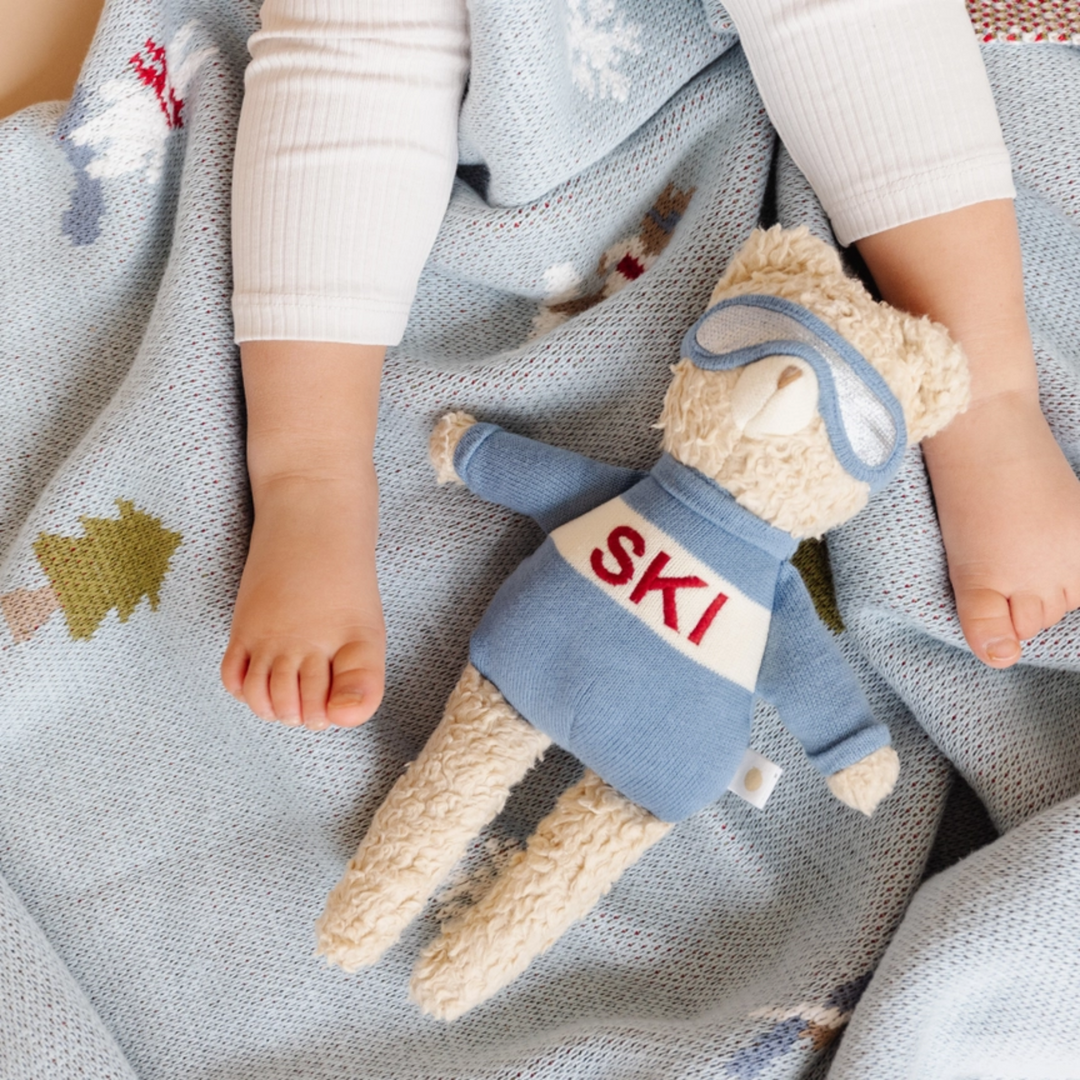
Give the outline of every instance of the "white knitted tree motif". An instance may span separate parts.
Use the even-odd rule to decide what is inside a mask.
[[[571,73],[574,84],[592,99],[600,98],[623,102],[628,97],[629,81],[626,75],[618,69],[627,56],[641,55],[642,49],[639,41],[641,28],[616,11],[616,0],[568,0],[567,38],[570,49]]]
[[[150,182],[157,182],[161,175],[167,138],[172,131],[183,126],[183,106],[188,84],[200,65],[217,52],[214,48],[190,49],[196,23],[189,22],[164,46],[149,38],[129,60],[128,69],[122,76],[104,83],[97,92],[108,107],[74,128],[67,136],[76,147],[88,147],[94,154],[84,167],[89,178],[114,177],[142,171]]]

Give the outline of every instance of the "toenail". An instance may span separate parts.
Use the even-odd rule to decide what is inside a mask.
[[[356,704],[362,702],[365,696],[363,692],[359,690],[342,690],[334,693],[331,698],[329,703],[331,706],[350,705]]]
[[[1004,637],[995,639],[986,643],[986,649],[988,656],[995,660],[1010,660],[1019,654],[1020,650],[1019,644],[1015,639]]]

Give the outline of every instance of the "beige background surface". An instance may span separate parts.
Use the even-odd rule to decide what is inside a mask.
[[[32,103],[69,98],[101,12],[104,0],[0,0],[0,117],[6,116]]]

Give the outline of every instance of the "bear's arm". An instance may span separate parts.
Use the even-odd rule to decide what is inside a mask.
[[[468,429],[458,443],[454,453],[454,468],[458,476],[471,490],[484,499],[532,517],[547,532],[583,514],[625,491],[645,477],[646,473],[605,464],[576,453],[508,432],[491,423],[477,423]]]
[[[827,777],[891,743],[888,728],[876,720],[857,678],[830,633],[821,622],[800,575],[790,563],[785,563],[778,582],[773,614],[756,688],[758,694],[776,706],[784,723],[800,741],[814,766]]]

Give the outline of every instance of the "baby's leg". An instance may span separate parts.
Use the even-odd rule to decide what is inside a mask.
[[[972,403],[968,411],[922,445],[937,506],[961,628],[976,657],[995,667],[1008,667],[1021,657],[1020,644],[1080,605],[1080,483],[1054,439],[1040,409],[1033,351],[1025,314],[1019,237],[1011,200],[993,200],[904,225],[857,242],[885,300],[915,314],[927,314],[946,326],[968,355],[972,378]]]
[[[226,688],[262,718],[321,730],[331,724],[350,726],[367,721],[381,702],[384,681],[385,633],[375,570],[378,491],[372,459],[383,348],[319,343],[253,341],[242,344],[242,358],[248,422],[248,464],[255,515],[248,556],[236,602],[231,637],[220,670]]]
[[[552,945],[576,921],[586,915],[623,872],[651,846],[668,833],[671,827],[617,792],[588,769],[579,782],[561,796],[552,812],[540,823],[525,852],[519,853],[475,906],[447,925],[420,958],[411,986],[412,996],[426,1012],[451,1021],[497,992],[524,971],[531,961]]]
[[[974,653],[994,667],[1008,667],[1021,657],[1020,643],[1060,620],[1066,612],[1080,605],[1080,484],[1045,422],[1036,395],[1007,395],[975,403],[944,432],[924,444],[924,455],[932,482],[961,625]]]
[[[393,944],[464,853],[468,844],[502,809],[511,789],[540,758],[551,739],[522,720],[491,683],[469,664],[449,699],[443,719],[418,757],[396,783],[378,811],[345,874],[332,891],[317,926],[318,952],[348,971],[374,963]]]

